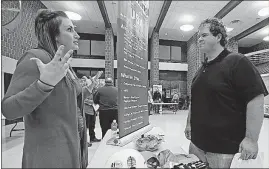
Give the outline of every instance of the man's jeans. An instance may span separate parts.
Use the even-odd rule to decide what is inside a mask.
[[[230,166],[234,156],[234,154],[220,154],[216,153],[206,152],[202,150],[197,147],[191,142],[190,145],[189,150],[189,154],[193,154],[197,156],[198,158],[204,162],[205,162],[209,163],[209,167],[212,168],[230,168]]]
[[[161,105],[153,105],[154,112],[155,114],[159,114],[160,106]],[[162,101],[158,100],[155,100],[154,103],[160,103]]]

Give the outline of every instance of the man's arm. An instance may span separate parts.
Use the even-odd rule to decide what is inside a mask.
[[[186,127],[184,132],[187,139],[190,140],[191,140],[191,122],[190,124],[191,116],[191,105],[189,105],[189,111],[187,121]]]
[[[247,106],[246,115],[246,132],[245,137],[240,144],[239,149],[239,151],[241,154],[240,158],[244,160],[253,159],[257,158],[258,150],[258,140],[263,120],[264,112],[264,107],[263,109],[264,103],[264,95],[260,94],[248,102]]]
[[[249,102],[247,105],[246,116],[246,137],[250,139],[255,142],[257,142],[259,137],[260,132],[263,121],[264,113],[264,95],[262,94],[260,94]]]
[[[190,125],[191,113],[191,105],[189,105],[189,110],[187,120],[187,125]]]

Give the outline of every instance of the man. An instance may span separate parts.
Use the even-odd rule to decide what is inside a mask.
[[[161,99],[163,103],[166,103],[166,89],[164,89],[166,88],[162,89],[162,99]]]
[[[118,90],[117,88],[113,86],[113,82],[112,78],[107,78],[105,81],[105,86],[98,88],[96,94],[95,92],[93,100],[95,104],[99,104],[99,112],[100,124],[102,131],[102,138],[104,137],[107,131],[107,130],[111,128],[111,124],[115,119],[118,123],[118,111],[117,100]]]
[[[199,28],[199,36],[198,43],[201,51],[206,57],[205,61],[193,78],[191,90],[191,105],[185,132],[186,137],[191,140],[189,152],[196,155],[202,160],[209,163],[211,168],[229,168],[235,153],[240,152],[242,160],[253,159],[257,158],[258,148],[258,139],[263,120],[263,112],[264,96],[269,95],[259,73],[255,67],[244,55],[230,52],[225,48],[227,35],[225,28],[221,21],[213,17],[202,22]]]
[[[158,88],[157,87],[153,95],[153,99],[154,103],[160,103],[161,102],[161,98],[162,98],[161,94]],[[160,105],[155,105],[153,106],[154,110],[154,113],[159,114]]]
[[[89,97],[85,99],[84,104],[84,109],[83,109],[85,113],[86,117],[86,123],[89,130],[90,142],[89,144],[88,142],[88,146],[91,147],[93,142],[100,142],[101,140],[96,138],[95,131],[94,132],[96,121],[96,113],[93,107],[93,95],[90,95]],[[97,90],[95,88],[95,91],[93,89],[93,93]]]

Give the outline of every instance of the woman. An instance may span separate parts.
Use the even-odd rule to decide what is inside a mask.
[[[19,60],[7,92],[2,101],[2,113],[8,119],[14,119],[24,117],[25,130],[25,134],[22,164],[22,168],[86,168],[88,163],[87,144],[87,138],[85,126],[85,116],[82,112],[81,107],[82,99],[88,96],[94,85],[82,88],[78,81],[78,79],[69,66],[70,58],[74,50],[78,50],[78,42],[79,36],[74,29],[74,25],[64,12],[58,11],[42,10],[37,16],[35,20],[35,31],[38,41],[38,48],[27,51]]]

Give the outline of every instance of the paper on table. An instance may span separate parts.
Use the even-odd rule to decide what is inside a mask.
[[[111,156],[110,157],[107,161],[105,165],[105,168],[129,168],[133,167],[138,168],[147,168],[144,157],[137,151],[133,149],[123,149],[115,153]]]

